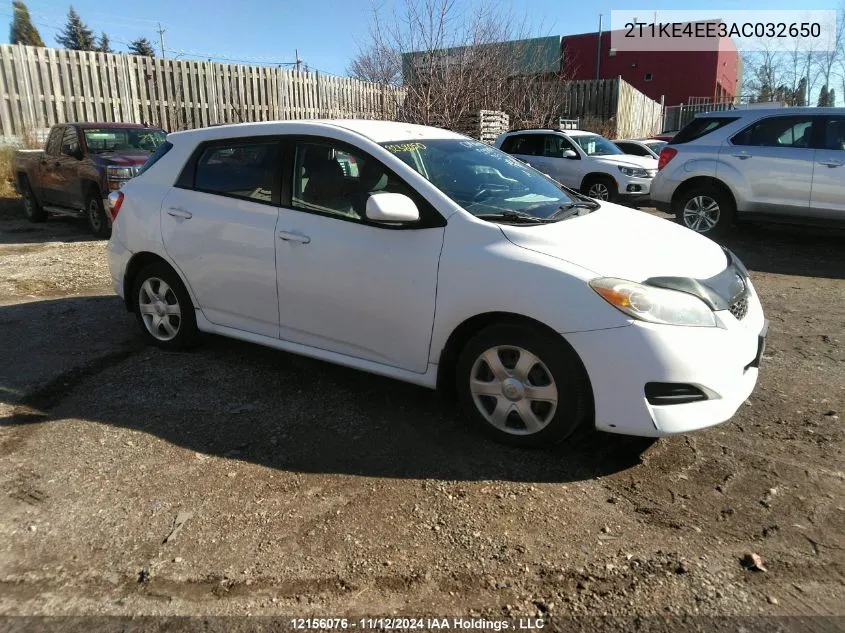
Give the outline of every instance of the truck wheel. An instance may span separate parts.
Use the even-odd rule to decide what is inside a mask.
[[[24,177],[22,180],[22,190],[24,211],[26,218],[30,221],[35,223],[45,221],[47,216],[46,212],[38,202],[27,179]]]
[[[582,186],[582,193],[592,198],[603,201],[614,202],[618,199],[618,191],[617,186],[613,179],[607,176],[594,176],[586,180]]]
[[[111,228],[103,206],[103,201],[98,191],[92,191],[89,195],[86,201],[86,218],[90,232],[97,237],[104,238],[108,238],[111,232]]]

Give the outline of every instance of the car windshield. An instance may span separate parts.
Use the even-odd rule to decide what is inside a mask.
[[[532,217],[544,219],[579,200],[564,190],[551,179],[511,156],[481,142],[468,139],[426,139],[382,143],[382,146],[423,176],[464,209],[477,216],[527,214]]]
[[[165,141],[166,134],[163,130],[152,128],[92,128],[83,130],[88,151],[96,154],[108,152],[123,152],[128,151],[153,152]]]
[[[597,134],[584,134],[582,135],[572,135],[570,138],[577,143],[588,156],[593,156],[614,155],[625,154],[616,145],[607,139]]]

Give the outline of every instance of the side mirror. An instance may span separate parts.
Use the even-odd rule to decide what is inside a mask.
[[[572,149],[568,149],[563,151],[563,157],[569,159],[577,159],[578,157],[577,153]]]
[[[62,154],[79,159],[81,159],[81,152],[79,148],[71,144],[63,144],[62,147]]]
[[[371,220],[383,222],[414,222],[419,221],[420,217],[419,211],[412,199],[401,193],[385,193],[370,194],[366,204],[366,217]]]

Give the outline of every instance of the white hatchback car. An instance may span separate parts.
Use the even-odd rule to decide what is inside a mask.
[[[347,120],[245,124],[171,133],[138,175],[109,199],[114,228],[107,250],[114,287],[153,344],[173,349],[189,346],[202,330],[302,354],[428,387],[453,387],[471,419],[498,439],[520,445],[538,445],[560,440],[583,424],[618,433],[655,437],[694,430],[728,420],[754,389],[766,334],[763,310],[745,269],[733,255],[710,240],[667,221],[571,193],[532,168],[491,147],[449,131],[401,123]]]
[[[531,129],[508,132],[496,138],[495,146],[505,152],[514,155],[561,183],[590,197],[604,201],[633,203],[644,202],[649,198],[651,183],[658,170],[657,158],[628,154],[604,137],[594,133],[578,130]]]

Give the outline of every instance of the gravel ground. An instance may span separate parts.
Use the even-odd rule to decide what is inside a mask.
[[[0,615],[73,614],[456,615],[845,615],[845,464],[842,420],[845,404],[845,237],[835,234],[742,227],[729,244],[749,266],[771,323],[769,345],[757,390],[732,421],[707,431],[653,442],[596,434],[554,449],[531,452],[497,446],[466,428],[453,404],[417,387],[217,337],[190,353],[170,354],[143,346],[134,322],[111,292],[102,241],[91,241],[79,223],[54,219],[42,225],[26,225],[15,200],[0,203],[0,558]],[[748,554],[760,555],[765,572],[747,568],[740,562]]]

